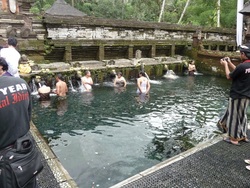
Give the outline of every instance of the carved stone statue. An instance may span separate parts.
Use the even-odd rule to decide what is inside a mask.
[[[30,67],[29,61],[26,55],[23,54],[21,57],[19,67],[19,72],[22,74],[28,74],[32,72],[31,65]]]
[[[136,49],[135,58],[137,59],[141,59],[141,57],[142,51],[138,49],[137,51]]]

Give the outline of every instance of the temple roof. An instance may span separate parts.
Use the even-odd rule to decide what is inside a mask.
[[[70,5],[68,4],[63,0],[56,0],[56,1],[52,6],[52,7],[45,12],[46,15],[57,16],[75,16],[79,17],[87,15],[82,12],[76,9]]]
[[[250,14],[250,4],[247,5],[241,10],[238,12],[244,15],[246,15]]]

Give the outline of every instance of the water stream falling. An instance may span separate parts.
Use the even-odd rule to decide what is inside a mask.
[[[72,83],[72,80],[70,79],[68,80],[70,87],[71,91],[73,92],[77,92],[76,88],[75,90],[73,85]]]
[[[35,82],[35,78],[32,78],[31,82],[32,86],[31,84],[32,90],[31,96],[32,95],[37,95],[38,94],[38,90]]]

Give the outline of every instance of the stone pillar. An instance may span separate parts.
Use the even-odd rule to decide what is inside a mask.
[[[128,59],[132,59],[133,57],[133,48],[134,46],[133,45],[129,45],[128,50]]]
[[[244,14],[244,21],[245,19],[244,24],[245,24],[243,36],[243,43],[249,43],[250,41],[250,17],[249,16]]]
[[[172,44],[171,49],[171,56],[174,56],[175,54],[175,46],[176,45]]]
[[[99,48],[98,56],[98,60],[101,61],[105,59],[105,50],[104,45],[100,45]]]
[[[228,45],[225,46],[225,51],[228,51]]]
[[[201,30],[197,30],[193,35],[193,41],[192,46],[195,48],[199,48],[200,47],[202,43],[202,39],[204,38],[202,34]]]
[[[150,53],[151,58],[154,58],[156,55],[156,45],[155,44],[151,46],[151,55]]]
[[[65,49],[64,58],[65,62],[69,62],[72,61],[72,50],[71,46],[66,46]]]

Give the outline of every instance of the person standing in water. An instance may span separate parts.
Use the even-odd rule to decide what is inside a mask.
[[[39,100],[42,101],[50,100],[50,96],[51,88],[48,86],[46,86],[45,81],[41,81],[43,82],[40,82],[41,86],[38,90],[38,93],[40,97]]]
[[[145,77],[145,73],[142,71],[140,71],[139,74],[139,78],[137,80],[137,93],[140,94],[148,94],[150,90],[150,85],[149,80]]]
[[[59,73],[56,77],[56,82],[57,80],[56,86],[56,90],[54,91],[57,95],[59,98],[60,99],[66,99],[67,95],[66,97],[68,90],[68,88],[66,82],[65,83],[62,79],[62,75],[60,74]]]
[[[192,61],[188,66],[188,71],[189,75],[193,76],[196,71],[195,61]]]
[[[91,91],[92,90],[93,80],[92,80],[90,71],[86,71],[85,74],[86,75],[82,77],[81,80],[83,87],[83,91]]]
[[[127,84],[125,78],[123,77],[121,72],[118,72],[118,73],[114,81],[114,87],[124,87],[125,88]]]

